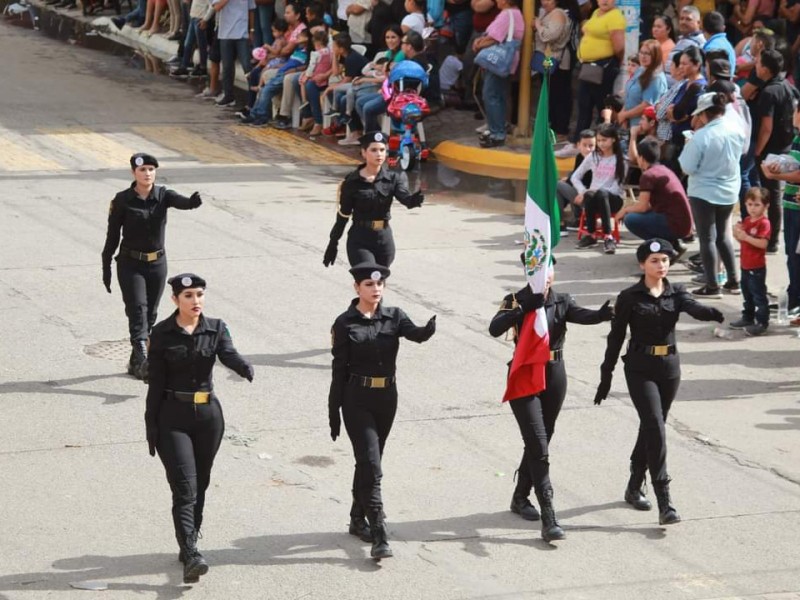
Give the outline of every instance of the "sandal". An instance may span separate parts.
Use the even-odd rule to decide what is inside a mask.
[[[298,127],[298,131],[307,132],[313,128],[315,124],[313,118],[304,119]]]
[[[322,125],[318,124],[314,124],[313,128],[308,132],[309,137],[315,137],[320,135],[324,132],[323,131]]]

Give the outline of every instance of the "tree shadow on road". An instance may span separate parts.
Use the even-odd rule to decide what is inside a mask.
[[[683,380],[681,383],[678,393],[677,401],[716,401],[738,399],[749,397],[764,397],[772,393],[800,393],[800,380],[776,381],[768,381],[741,379]]]
[[[104,399],[104,404],[117,404],[132,399],[141,397],[145,392],[136,395],[116,394],[102,391],[100,392],[87,390],[73,389],[69,387],[102,380],[119,378],[128,379],[128,375],[120,373],[107,375],[87,376],[58,380],[10,382],[0,384],[0,394],[26,394],[47,395],[51,394],[93,397]]]
[[[783,409],[774,409],[766,411],[766,414],[772,415],[776,415],[784,417],[784,423],[765,423],[755,424],[756,428],[775,431],[783,431],[795,429],[800,430],[800,409],[790,408]]]

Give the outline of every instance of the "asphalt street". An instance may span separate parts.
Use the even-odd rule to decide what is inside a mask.
[[[380,599],[792,599],[800,598],[800,386],[797,363],[800,338],[778,325],[762,338],[714,338],[711,325],[684,317],[678,329],[684,379],[667,428],[673,497],[684,522],[666,529],[657,525],[657,513],[634,512],[622,500],[629,454],[639,426],[618,367],[609,401],[592,406],[608,325],[570,327],[565,351],[570,387],[550,452],[555,505],[568,539],[551,546],[541,540],[537,524],[524,521],[507,510],[522,444],[511,410],[500,402],[512,342],[490,338],[486,328],[503,295],[524,283],[518,264],[522,226],[520,205],[494,196],[504,183],[476,179],[470,189],[445,190],[441,169],[431,164],[421,178],[428,196],[421,210],[395,209],[393,223],[398,251],[385,300],[421,323],[437,313],[438,333],[425,345],[402,343],[398,368],[400,406],[384,462],[384,496],[395,557],[377,564],[369,559],[369,547],[346,533],[353,461],[347,438],[331,443],[327,426],[330,326],[352,297],[351,280],[342,261],[326,270],[321,261],[335,213],[335,187],[354,159],[288,134],[239,128],[217,108],[194,99],[191,87],[138,68],[135,61],[51,40],[40,33],[0,24],[0,472],[0,599],[87,598],[99,593],[111,598]],[[209,491],[201,548],[212,567],[196,586],[182,585],[170,514],[170,494],[160,462],[148,456],[143,421],[145,386],[124,374],[127,329],[118,287],[108,296],[101,283],[100,259],[110,198],[129,184],[128,155],[147,150],[161,159],[160,181],[187,195],[197,189],[206,201],[198,211],[171,213],[166,237],[170,273],[196,271],[209,281],[206,314],[226,319],[238,348],[257,368],[252,385],[219,365],[215,381],[228,425]],[[574,237],[561,240],[556,286],[587,306],[598,306],[635,281],[634,241],[628,235],[616,256],[574,249]],[[786,283],[781,255],[768,258],[770,288]],[[738,316],[740,298],[729,296],[716,303],[730,320]],[[74,589],[89,582],[108,588],[104,593]],[[688,282],[688,271],[677,267],[672,279]],[[163,297],[160,316],[170,314],[170,298]]]

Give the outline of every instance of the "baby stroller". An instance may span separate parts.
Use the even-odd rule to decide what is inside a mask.
[[[396,64],[385,81],[382,92],[387,103],[387,116],[384,120],[384,132],[389,140],[389,151],[388,162],[391,167],[399,166],[406,171],[412,169],[418,161],[425,161],[430,154],[426,144],[422,119],[431,112],[428,103],[420,94],[428,86],[428,75],[422,66],[412,60],[405,60]]]

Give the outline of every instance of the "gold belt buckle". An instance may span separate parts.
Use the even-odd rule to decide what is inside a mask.
[[[550,351],[550,361],[554,361],[556,356],[556,352],[554,351]]]
[[[377,221],[372,221],[372,229],[375,230],[380,230],[384,229],[385,225],[385,221],[383,220],[379,220]]]
[[[652,346],[652,355],[657,356],[664,356],[668,355],[669,349],[669,345],[663,345],[659,346]]]
[[[152,262],[158,259],[158,251],[155,252],[145,253],[146,261],[148,262]]]
[[[375,388],[383,388],[387,387],[387,377],[370,377],[370,387]]]
[[[194,404],[206,404],[209,402],[210,392],[203,392],[199,391],[194,393],[194,398],[193,400]]]

